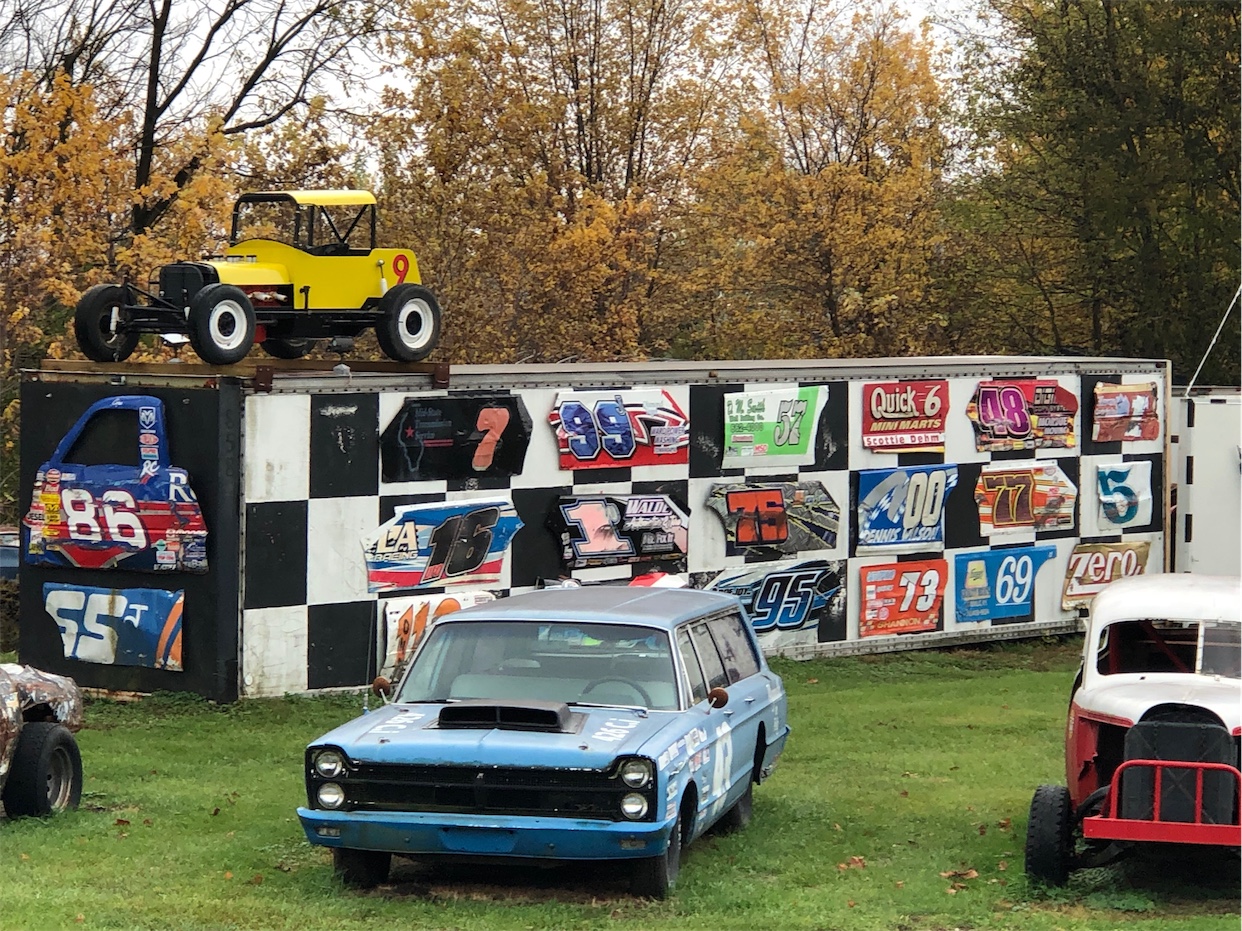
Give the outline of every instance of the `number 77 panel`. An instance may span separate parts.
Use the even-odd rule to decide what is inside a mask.
[[[999,534],[1045,530],[1069,529],[1073,527],[1077,489],[1056,463],[1050,460],[1031,460],[1023,463],[1008,462],[990,463],[983,466],[974,493],[978,508],[980,535],[987,537]]]

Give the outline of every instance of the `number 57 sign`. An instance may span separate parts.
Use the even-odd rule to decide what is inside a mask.
[[[862,609],[859,620],[859,637],[935,630],[938,626],[948,569],[946,559],[905,561],[861,568]]]

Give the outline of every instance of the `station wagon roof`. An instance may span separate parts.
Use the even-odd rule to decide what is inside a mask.
[[[720,593],[699,590],[618,586],[593,586],[573,589],[549,589],[512,596],[452,613],[436,622],[483,620],[547,622],[552,621],[619,623],[631,623],[670,629],[687,620],[738,605],[734,597]]]
[[[351,206],[374,205],[377,201],[372,193],[360,190],[292,190],[282,191],[255,192],[244,194],[239,198],[239,202],[272,202],[289,201],[300,205]]]
[[[1106,587],[1095,599],[1091,611],[1093,625],[1110,623],[1115,620],[1138,619],[1188,619],[1242,622],[1242,578],[1177,573],[1158,574],[1117,580]]]

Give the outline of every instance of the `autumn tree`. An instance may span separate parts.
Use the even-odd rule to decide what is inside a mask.
[[[238,139],[265,131],[291,116],[304,116],[315,97],[347,98],[346,89],[373,65],[368,50],[392,24],[392,9],[382,0],[216,0],[207,4],[173,4],[172,0],[138,3],[133,0],[0,0],[0,60],[9,64],[10,76],[45,89],[66,76],[71,84],[93,86],[100,111],[107,118],[129,113],[126,144],[132,148],[132,202],[128,217],[128,235],[141,236],[153,229],[173,208],[182,191],[209,167],[217,148],[215,138]]]
[[[910,29],[892,6],[833,5],[811,0],[744,0],[737,23],[738,39],[755,63],[735,114],[733,134],[717,138],[717,157],[694,180],[694,205],[679,236],[677,281],[690,285],[681,298],[685,316],[701,318],[702,326],[683,327],[684,350],[696,354],[765,357],[896,355],[934,351],[940,346],[939,319],[927,306],[928,256],[938,243],[936,197],[943,147],[939,113],[941,92],[934,69],[932,43]]]
[[[484,3],[417,3],[410,6],[411,29],[395,47],[404,65],[390,77],[384,116],[371,124],[369,135],[381,141],[381,173],[386,215],[399,233],[419,243],[420,259],[450,313],[444,345],[458,359],[634,358],[650,351],[641,317],[650,296],[667,218],[684,197],[701,149],[706,115],[724,94],[726,52],[711,3],[683,0],[497,0]]]
[[[959,188],[959,236],[973,245],[961,254],[978,299],[954,319],[964,349],[986,349],[998,339],[996,314],[1006,318],[1011,350],[1119,354],[1172,359],[1180,375],[1192,373],[1239,281],[1239,6],[1235,3],[1118,3],[1111,0],[991,0],[987,8],[1000,32],[992,48],[1015,53],[978,72],[984,103],[976,123],[988,160],[987,168]],[[1239,331],[1236,314],[1202,378],[1237,384]]]

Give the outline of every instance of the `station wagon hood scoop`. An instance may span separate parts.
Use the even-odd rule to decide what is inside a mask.
[[[487,699],[469,699],[443,706],[438,716],[437,724],[440,729],[491,729],[567,733],[571,733],[581,729],[584,715],[572,713],[566,703],[539,700],[511,701],[504,702]]]

